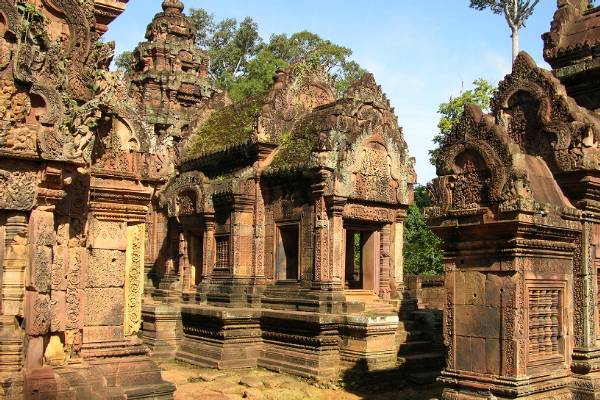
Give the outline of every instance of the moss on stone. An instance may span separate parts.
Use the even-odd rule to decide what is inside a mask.
[[[310,161],[311,155],[317,143],[319,130],[318,124],[313,120],[303,124],[293,133],[285,132],[280,136],[278,141],[279,149],[271,164],[271,169],[288,169],[300,166],[306,166]]]
[[[215,152],[226,149],[226,148],[253,140],[255,130],[258,117],[262,108],[266,101],[266,94],[261,94],[244,100],[215,111],[206,123],[199,127],[191,141],[186,151],[186,156],[191,157]]]

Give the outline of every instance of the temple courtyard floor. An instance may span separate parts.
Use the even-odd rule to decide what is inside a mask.
[[[168,362],[160,364],[164,379],[176,384],[175,400],[238,400],[242,399],[255,400],[417,400],[427,400],[440,398],[441,389],[437,384],[422,385],[389,381],[385,382],[371,381],[367,382],[347,376],[336,385],[310,382],[290,375],[268,371],[263,369],[252,369],[229,371],[223,371],[201,368],[178,362]]]

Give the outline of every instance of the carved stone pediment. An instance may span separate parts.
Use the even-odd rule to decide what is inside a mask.
[[[492,102],[493,114],[498,124],[504,128],[512,141],[518,145],[523,152],[542,157],[553,172],[565,172],[584,169],[598,169],[600,165],[600,153],[598,149],[600,141],[600,119],[595,114],[580,106],[568,96],[565,87],[549,72],[538,67],[528,54],[521,53],[515,62],[512,72],[501,82]]]
[[[159,205],[167,210],[169,217],[173,217],[180,216],[197,214],[202,213],[205,208],[204,204],[205,198],[203,186],[205,179],[204,175],[199,172],[186,172],[171,179],[163,190],[158,195],[159,201]]]

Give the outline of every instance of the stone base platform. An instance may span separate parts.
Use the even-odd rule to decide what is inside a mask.
[[[342,340],[341,351],[341,357],[342,365],[346,368],[353,368],[360,363],[369,371],[386,370],[396,368],[398,350],[396,344],[396,334],[399,323],[398,315],[380,315],[359,314],[345,316],[345,321],[340,330]]]
[[[256,366],[262,344],[260,324],[260,311],[255,309],[239,308],[225,308],[195,305],[181,307],[181,315],[183,330],[183,338],[176,355],[176,359],[198,366],[221,369],[247,368]]]
[[[327,380],[337,378],[340,371],[340,346],[339,327],[343,322],[343,317],[339,315],[269,310],[264,310],[261,320],[262,324],[264,345],[257,365],[267,369],[319,380]]]
[[[142,318],[143,322],[142,326],[143,338],[144,343],[149,349],[151,358],[157,360],[165,360],[174,359],[178,344],[181,340],[181,321],[179,307],[166,304],[144,304],[142,307]]]
[[[55,399],[84,400],[128,400],[132,399],[163,400],[172,400],[176,386],[162,379],[161,372],[157,365],[146,356],[99,360],[77,364],[71,364],[61,367],[50,367],[34,368],[26,370],[24,382],[23,398],[27,400],[51,400]]]
[[[574,399],[570,386],[571,379],[568,374],[562,371],[555,374],[536,377],[528,377],[520,379],[508,379],[476,374],[467,374],[457,371],[444,370],[439,380],[445,386],[442,397],[443,400],[481,400],[493,398],[500,400],[518,399],[531,400],[570,400]]]

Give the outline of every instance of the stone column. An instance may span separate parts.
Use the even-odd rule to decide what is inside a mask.
[[[88,277],[85,281],[84,346],[95,350],[96,346],[92,344],[117,339],[123,340],[125,332],[130,335],[133,329],[131,325],[125,324],[125,316],[128,315],[128,323],[136,318],[125,305],[129,298],[129,294],[124,287],[126,278],[130,289],[132,284],[136,294],[139,288],[138,279],[132,279],[131,272],[136,273],[139,269],[131,266],[134,260],[137,268],[143,260],[143,245],[133,239],[141,239],[138,231],[134,232],[134,227],[129,227],[125,221],[101,219],[92,214],[89,221],[87,248],[87,274],[84,268],[83,276]]]
[[[257,280],[265,280],[265,265],[264,261],[265,247],[265,207],[260,182],[260,178],[256,176],[255,185],[254,219],[254,246],[253,251],[254,255],[253,260],[253,277]]]
[[[329,221],[324,197],[321,195],[317,195],[315,202],[315,221],[314,225],[315,229],[314,268],[314,276],[313,287],[316,289],[322,289],[324,283],[330,281],[330,268],[329,245]]]
[[[582,227],[583,228],[576,252],[574,262],[574,269],[575,311],[574,315],[575,323],[575,347],[574,351],[577,353],[587,353],[598,348],[596,344],[596,335],[597,330],[596,321],[597,296],[596,289],[597,285],[596,278],[596,274],[594,270],[594,249],[592,244],[593,240],[593,222],[589,221],[584,221]]]
[[[179,237],[179,265],[182,283],[182,290],[189,290],[190,288],[191,275],[189,259],[188,255],[188,251],[190,235],[188,232],[180,232]]]
[[[380,298],[387,300],[389,300],[391,296],[390,291],[390,245],[392,224],[385,224],[381,231],[380,249],[379,288],[378,293]]]
[[[26,215],[21,213],[13,213],[8,215],[6,220],[5,235],[5,244],[6,248],[5,253],[3,269],[2,290],[2,309],[4,315],[23,315],[23,304],[25,293],[25,271],[28,260],[27,254],[28,244],[28,224]]]
[[[253,273],[254,223],[254,196],[236,195],[232,209],[231,222],[230,250],[231,272],[234,278],[247,278],[252,277]]]
[[[400,210],[397,214],[395,223],[390,226],[390,259],[390,282],[391,298],[401,298],[404,287],[403,258],[404,220],[406,215],[406,210]]]
[[[29,258],[26,281],[25,306],[25,328],[28,338],[25,353],[25,365],[31,368],[43,366],[45,337],[50,331],[50,322],[53,318],[50,309],[50,289],[51,275],[50,270],[53,259],[53,247],[56,243],[56,237],[54,229],[54,216],[52,212],[33,210],[29,222]]]
[[[205,216],[205,222],[203,238],[202,268],[202,282],[208,281],[212,275],[212,271],[214,267],[215,263],[214,253],[215,245],[215,223],[213,217]]]
[[[342,281],[344,274],[345,265],[344,248],[344,236],[343,213],[347,199],[340,197],[333,197],[328,199],[329,207],[329,235],[330,239],[329,254],[329,280],[332,287],[341,290],[343,286]]]

